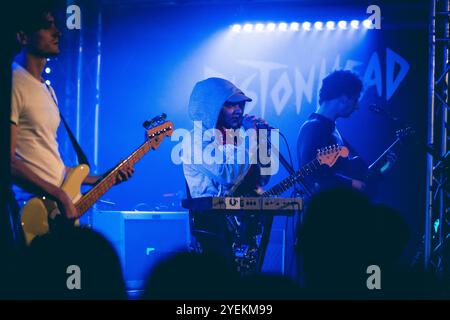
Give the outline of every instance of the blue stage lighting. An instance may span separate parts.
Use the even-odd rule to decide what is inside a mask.
[[[253,31],[253,26],[254,28],[253,24],[248,23],[244,25],[243,29],[244,31],[249,32]]]
[[[337,24],[333,21],[329,21],[326,23],[326,27],[328,30],[332,30],[335,29],[335,24]]]
[[[284,22],[282,22],[278,24],[278,30],[281,31],[287,31],[288,29],[288,24]]]
[[[232,27],[232,31],[237,32],[241,31],[242,27],[240,24],[234,24]]]
[[[290,30],[293,31],[298,31],[300,26],[301,25],[297,22],[292,22],[290,25]]]
[[[302,27],[304,30],[311,30],[311,23],[309,22],[303,22]]]
[[[264,24],[260,23],[257,23],[255,26],[255,30],[259,32],[265,31],[264,30]]]
[[[323,22],[319,21],[318,21],[314,23],[314,28],[317,30],[322,30],[323,28]]]
[[[359,21],[357,20],[352,20],[350,23],[351,28],[356,29],[358,29],[359,25]]]
[[[276,27],[276,24],[274,23],[268,23],[266,27],[266,30],[269,31],[275,31]]]
[[[290,31],[299,31],[301,27],[303,30],[308,31],[314,28],[314,29],[318,31],[326,29],[327,30],[334,30],[339,29],[343,30],[348,29],[358,29],[360,28],[373,29],[374,26],[370,20],[354,20],[348,21],[344,20],[336,21],[330,21],[325,22],[321,21],[317,21],[313,23],[306,21],[301,23],[297,22],[285,23],[287,22],[273,22],[263,23],[259,22],[254,24],[250,23],[240,24],[235,24],[231,26],[231,30],[235,32],[242,32],[240,31],[250,32],[254,31],[261,32],[266,31],[270,32],[279,31],[283,32]]]
[[[342,20],[338,22],[338,27],[341,29],[346,29],[347,27],[347,21]]]
[[[48,67],[45,68],[45,73],[49,74],[51,71],[52,70]]]
[[[372,23],[371,21],[366,19],[367,20],[364,20],[362,24],[363,24],[363,26],[367,29],[372,29],[373,27]]]

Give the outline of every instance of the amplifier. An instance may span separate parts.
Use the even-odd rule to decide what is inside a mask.
[[[189,216],[187,212],[109,211],[93,211],[92,222],[93,229],[105,236],[112,244],[115,248],[120,258],[124,278],[128,289],[142,289],[148,274],[159,261],[174,253],[187,250],[190,243]]]

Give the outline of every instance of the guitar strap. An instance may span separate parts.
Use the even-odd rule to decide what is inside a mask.
[[[61,119],[67,132],[73,147],[76,153],[78,162],[80,164],[85,164],[89,166],[89,162],[86,156],[81,147],[70,128],[65,119],[59,110],[58,106],[58,102],[54,96],[53,91],[47,83],[45,83],[50,94],[55,104],[58,109],[60,116]]]

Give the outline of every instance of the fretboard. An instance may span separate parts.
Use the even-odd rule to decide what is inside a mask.
[[[279,183],[274,186],[262,194],[263,197],[278,196],[280,195],[289,189],[302,179],[316,171],[321,165],[317,158],[302,167],[300,170],[284,179]]]
[[[78,217],[80,217],[102,196],[115,184],[118,171],[127,166],[132,166],[138,162],[151,148],[150,142],[146,141],[138,148],[126,159],[120,163],[113,169],[97,184],[78,201],[75,205],[78,213]]]

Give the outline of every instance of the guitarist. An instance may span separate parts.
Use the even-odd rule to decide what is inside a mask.
[[[316,157],[317,151],[320,148],[335,144],[348,146],[353,156],[357,156],[348,144],[347,144],[337,128],[335,123],[338,118],[346,118],[350,117],[352,113],[358,109],[358,101],[363,87],[362,82],[355,73],[345,70],[335,71],[324,78],[319,95],[319,106],[315,113],[312,113],[307,121],[302,125],[298,136],[297,145],[297,152],[299,167],[301,167]],[[349,159],[339,159],[335,166],[331,168],[323,165],[318,174],[314,175],[309,179],[305,183],[310,192],[314,194],[321,190],[337,187],[350,187],[362,192],[366,187],[365,182],[350,177],[339,172],[341,168],[348,167]]]
[[[335,144],[347,147],[350,151],[350,157],[339,159],[333,167],[322,165],[316,173],[304,179],[303,184],[307,186],[309,193],[313,195],[324,190],[334,188],[351,188],[368,194],[368,184],[367,176],[369,172],[367,164],[360,158],[355,150],[347,143],[338,130],[335,123],[338,118],[349,118],[353,112],[358,109],[358,102],[363,86],[362,82],[357,75],[347,70],[339,70],[333,72],[324,78],[319,94],[319,106],[315,113],[311,114],[308,120],[301,126],[297,142],[297,152],[299,167],[301,167],[316,157],[318,149]],[[297,225],[296,254],[297,276],[302,277],[302,270],[301,239],[303,234],[302,227],[303,216]],[[383,163],[383,171],[389,170],[396,161],[396,156],[393,152],[387,155],[387,161]]]
[[[60,187],[64,179],[67,169],[59,153],[56,132],[60,123],[60,115],[55,94],[52,88],[45,84],[41,76],[48,58],[57,56],[60,52],[59,43],[62,34],[55,24],[50,1],[34,1],[26,4],[28,10],[17,9],[17,16],[15,28],[15,36],[18,53],[15,57],[12,67],[13,81],[12,79],[11,124],[11,172],[14,184],[13,188],[17,203],[21,206],[28,200],[37,195],[47,196],[57,201],[61,210],[69,218],[76,217],[76,209],[70,198]],[[133,173],[133,168],[129,167],[118,173],[116,183],[127,180]],[[88,176],[83,183],[90,185],[96,184],[103,176]]]

